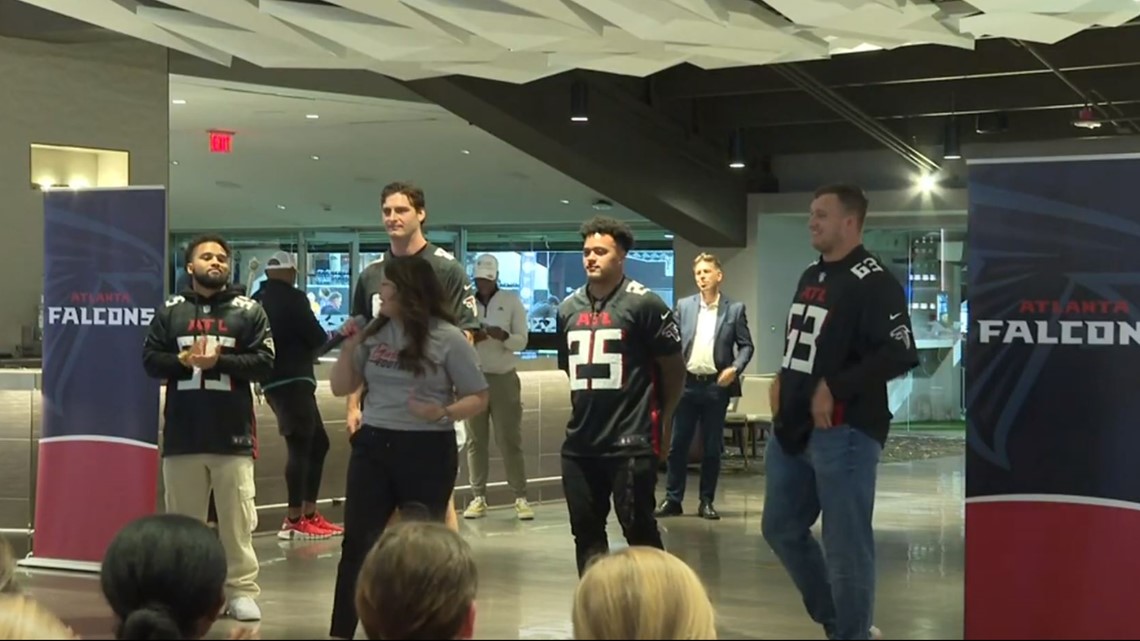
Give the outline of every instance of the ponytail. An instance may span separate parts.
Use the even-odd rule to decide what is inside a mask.
[[[168,608],[160,604],[148,603],[142,608],[132,611],[123,621],[116,638],[127,640],[176,639],[182,639],[183,635]]]

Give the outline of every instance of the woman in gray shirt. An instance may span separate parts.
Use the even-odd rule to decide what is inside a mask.
[[[488,388],[475,352],[444,303],[446,297],[430,263],[417,256],[393,258],[385,263],[379,314],[369,326],[346,339],[329,377],[333,395],[346,396],[364,384],[362,427],[350,437],[352,450],[347,471],[344,538],[333,607],[331,636],[345,639],[352,637],[358,621],[354,605],[356,579],[365,558],[395,510],[403,506],[421,506],[442,523],[458,472],[458,455],[454,423],[484,411],[488,402]]]

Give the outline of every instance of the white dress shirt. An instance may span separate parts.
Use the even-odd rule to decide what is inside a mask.
[[[506,341],[500,341],[490,337],[477,343],[476,348],[484,373],[495,374],[504,374],[515,370],[519,359],[516,353],[526,347],[529,330],[524,306],[515,292],[497,289],[486,305],[477,297],[478,319],[485,326],[494,326],[505,330],[508,334]]]
[[[691,352],[686,366],[689,373],[700,375],[718,374],[714,358],[714,345],[720,296],[718,292],[716,299],[710,304],[705,302],[704,297],[699,297],[699,309],[696,328]]]

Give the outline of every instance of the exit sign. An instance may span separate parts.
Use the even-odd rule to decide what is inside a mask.
[[[232,152],[232,148],[234,132],[214,130],[208,131],[209,139],[209,148],[211,153],[228,154]]]

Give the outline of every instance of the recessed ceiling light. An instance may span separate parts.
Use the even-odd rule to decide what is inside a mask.
[[[319,119],[319,114],[307,114],[306,117],[308,119]]]
[[[312,154],[311,159],[315,161],[320,160],[320,157],[317,155],[313,155]]]
[[[175,160],[174,160],[170,162],[172,163],[171,164],[176,166],[179,165],[179,161]]]
[[[463,150],[462,148],[461,153],[465,155],[469,155],[471,154],[470,150],[464,149]]]
[[[563,199],[560,201],[563,205],[567,205],[571,202],[567,199]]]
[[[280,210],[285,210],[286,208],[286,206],[282,204],[278,204],[277,207]]]
[[[186,104],[186,100],[182,99],[172,99],[172,104],[178,105],[182,105]]]
[[[665,233],[664,236],[665,239],[674,239],[674,234],[669,233]]]

